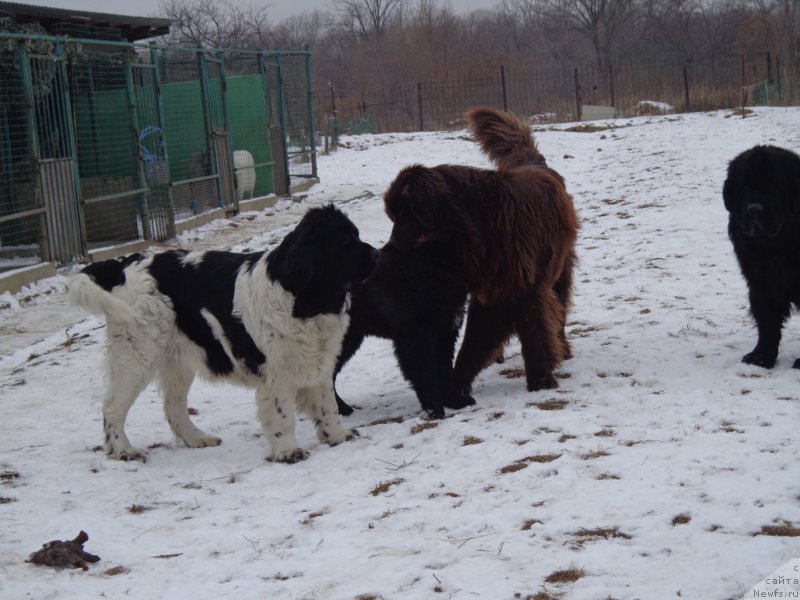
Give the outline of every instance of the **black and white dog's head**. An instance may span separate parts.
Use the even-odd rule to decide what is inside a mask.
[[[279,246],[270,253],[267,259],[267,271],[271,280],[276,281],[295,296],[293,316],[297,318],[310,318],[320,314],[335,314],[341,312],[347,292],[352,284],[366,279],[376,268],[378,251],[360,239],[358,229],[343,213],[332,205],[323,207],[309,210],[294,230],[286,236]]]
[[[730,216],[729,233],[733,236],[765,241],[776,239],[785,231],[794,237],[800,220],[800,157],[790,151],[774,146],[758,145],[740,154],[731,161],[723,188],[723,199]]]

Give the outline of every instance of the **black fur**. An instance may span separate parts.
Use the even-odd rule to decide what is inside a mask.
[[[268,272],[271,279],[279,281],[283,287],[295,295],[293,316],[297,318],[308,318],[321,314],[339,314],[350,286],[350,282],[363,280],[373,271],[378,254],[374,248],[359,239],[358,229],[333,204],[326,207],[309,211],[301,222],[268,257]]]
[[[109,260],[106,260],[91,264],[84,268],[82,272],[88,274],[100,286],[107,291],[111,291],[114,287],[124,284],[126,280],[124,270],[129,265],[139,261],[144,257],[138,253],[134,253],[129,255]]]
[[[380,250],[377,269],[369,279],[353,286],[350,323],[336,367],[336,375],[358,349],[367,335],[392,340],[402,373],[416,392],[423,409],[436,419],[444,416],[443,407],[460,408],[475,403],[469,396],[463,396],[456,390],[452,369],[455,344],[464,314],[467,291],[459,257],[442,243],[431,243],[403,253],[388,244]],[[337,395],[337,402],[341,414],[350,414],[353,410]]]
[[[777,359],[782,328],[789,316],[792,304],[800,308],[800,158],[794,153],[779,147],[758,145],[740,154],[730,162],[723,190],[724,205],[729,212],[728,232],[743,275],[749,288],[750,309],[758,330],[758,340],[754,349],[743,357],[742,362],[772,369]],[[800,358],[792,366],[800,369]]]

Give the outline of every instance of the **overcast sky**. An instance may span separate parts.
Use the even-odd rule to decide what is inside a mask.
[[[24,4],[98,12],[139,16],[152,16],[157,14],[160,0],[26,0]],[[332,6],[332,0],[269,0],[265,3],[270,6],[269,13],[274,21],[280,21],[291,15],[307,12],[320,8],[328,8]],[[488,8],[496,5],[500,0],[453,0],[452,4],[460,13],[480,8]],[[261,4],[261,2],[246,0],[231,0],[244,5],[251,4]]]

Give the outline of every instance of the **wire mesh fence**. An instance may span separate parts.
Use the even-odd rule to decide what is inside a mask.
[[[310,52],[208,50],[132,44],[116,40],[91,40],[0,32],[0,238],[0,271],[48,260],[60,263],[84,260],[92,250],[127,242],[166,239],[175,235],[176,223],[213,210],[237,211],[241,200],[289,191],[292,177],[316,178],[316,154],[310,86]]]
[[[765,53],[758,56],[727,56],[710,60],[675,63],[629,63],[605,70],[587,69],[565,69],[545,71],[517,71],[500,67],[493,73],[451,75],[445,80],[419,83],[414,86],[393,85],[385,89],[349,91],[330,82],[315,93],[318,128],[333,139],[340,133],[355,133],[459,128],[463,126],[463,114],[469,106],[488,105],[509,110],[537,121],[560,122],[607,116],[626,117],[655,112],[697,111],[757,104],[795,104],[800,102],[800,57],[793,65],[781,65]]]

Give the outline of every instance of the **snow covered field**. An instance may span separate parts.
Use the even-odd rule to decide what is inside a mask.
[[[537,140],[550,165],[564,175],[582,221],[574,307],[567,327],[575,356],[560,369],[560,389],[529,394],[515,371],[521,367],[518,344],[509,346],[506,364],[491,366],[475,383],[476,406],[434,423],[422,419],[418,402],[400,375],[387,341],[369,340],[340,376],[339,393],[361,409],[343,421],[359,428],[362,438],[331,448],[317,442],[309,421],[298,423],[298,439],[312,457],[297,465],[269,464],[250,390],[197,382],[189,396],[199,427],[224,439],[220,448],[188,450],[172,440],[155,388],[148,388],[131,410],[127,431],[134,444],[152,447],[147,464],[110,461],[102,453],[101,411],[104,324],[64,305],[64,274],[0,301],[0,598],[332,599],[708,599],[739,598],[776,568],[800,555],[800,372],[789,367],[800,354],[800,318],[789,321],[776,368],[768,371],[739,362],[755,343],[744,287],[727,236],[721,188],[728,160],[755,143],[772,143],[800,151],[800,109],[759,109],[745,118],[724,112],[607,121],[599,131],[570,131],[570,125],[537,130]],[[275,209],[213,224],[181,238],[183,246],[256,249],[273,247],[309,206],[334,201],[357,223],[365,240],[380,246],[391,230],[379,196],[399,169],[412,162],[488,165],[463,132],[352,136],[338,152],[319,159],[320,181],[301,203],[281,202]],[[91,536],[85,548],[103,558],[87,570],[57,571],[23,562],[47,540],[74,538],[83,529]]]

